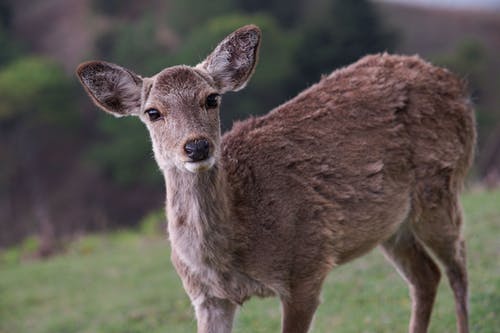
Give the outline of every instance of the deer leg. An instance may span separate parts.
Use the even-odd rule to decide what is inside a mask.
[[[195,309],[197,321],[197,333],[231,333],[233,322],[236,309],[236,305],[227,300],[216,298],[202,297],[193,302]]]
[[[315,281],[308,281],[293,289],[290,296],[281,300],[282,306],[282,333],[307,333],[313,320],[314,314],[319,304],[319,296],[323,279],[321,279],[321,282]]]
[[[428,327],[440,277],[440,272],[438,267],[412,233],[405,225],[397,233],[381,245],[385,255],[394,265],[400,274],[408,283],[412,300],[412,310],[409,328],[409,333],[423,333],[427,332]]]
[[[448,257],[439,254],[438,257],[443,263],[446,268],[446,272],[449,282],[454,294],[457,319],[457,328],[459,333],[469,333],[468,316],[468,300],[466,260],[465,249],[465,244],[463,240],[461,240],[456,244],[455,255]]]
[[[437,258],[444,266],[455,299],[455,303],[457,320],[457,329],[459,333],[469,333],[468,316],[468,288],[465,243],[461,236],[462,214],[457,201],[454,201],[447,205],[443,205],[443,209],[434,210],[426,215],[421,224],[415,227],[416,236],[435,254]]]

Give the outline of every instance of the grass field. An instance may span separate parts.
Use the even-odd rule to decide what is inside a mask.
[[[169,261],[169,247],[165,237],[128,231],[104,236],[87,236],[70,245],[66,253],[46,261],[18,260],[20,249],[14,249],[0,253],[0,333],[126,332],[195,332],[194,315],[180,282]],[[406,285],[378,251],[332,271],[325,284],[322,304],[317,312],[313,332],[319,333],[328,332],[356,333],[365,332],[405,332],[410,312],[410,302]],[[468,243],[470,286],[470,304],[472,332],[494,333],[500,331],[500,191],[470,193],[464,196],[463,202],[467,218],[465,233]],[[277,299],[251,299],[240,311],[235,324],[235,332],[280,332],[280,308]],[[451,292],[443,278],[432,320],[430,332],[455,332],[454,307]]]

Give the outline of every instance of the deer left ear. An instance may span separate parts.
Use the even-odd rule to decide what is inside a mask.
[[[124,68],[114,64],[101,61],[92,61],[81,64],[77,70],[77,74],[82,84],[96,105],[105,111],[119,117],[127,115],[138,115],[141,105],[141,93],[143,81],[141,77]]]
[[[261,37],[261,31],[256,25],[247,25],[237,30],[225,38],[205,60],[195,67],[206,71],[211,76],[222,93],[229,91],[237,91],[244,88],[253,73],[257,61],[258,53]]]

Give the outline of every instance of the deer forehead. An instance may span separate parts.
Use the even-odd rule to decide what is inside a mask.
[[[145,99],[160,99],[165,101],[170,100],[175,100],[188,101],[192,102],[204,97],[208,93],[217,92],[212,78],[201,70],[182,65],[167,68],[162,71],[152,78],[152,84],[149,95],[148,93]]]

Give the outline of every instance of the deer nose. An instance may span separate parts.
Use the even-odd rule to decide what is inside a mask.
[[[201,161],[207,159],[209,155],[209,144],[207,140],[205,139],[197,139],[188,142],[185,144],[184,149],[188,157],[194,162]]]

